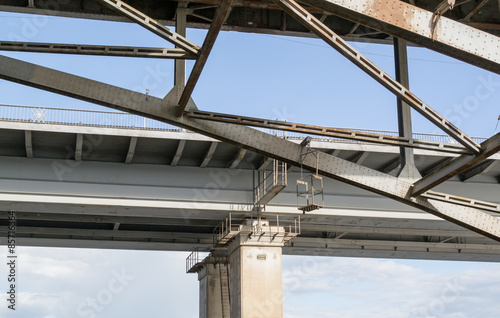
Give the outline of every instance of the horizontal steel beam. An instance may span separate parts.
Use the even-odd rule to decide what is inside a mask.
[[[180,118],[176,116],[177,107],[169,105],[162,99],[55,70],[0,55],[0,78],[100,105],[155,119],[197,132],[296,166],[301,165],[305,170],[316,171],[323,175],[381,195],[422,210],[500,242],[500,219],[479,210],[450,203],[437,201],[431,202],[426,198],[420,196],[409,198],[411,183],[322,152],[317,153],[317,160],[311,156],[301,159],[302,147],[288,140],[253,129],[225,123],[219,123],[196,120],[185,116]]]
[[[440,18],[433,37],[432,21],[434,13],[398,0],[301,0],[301,2],[324,10],[341,17],[361,24],[422,46],[493,72],[500,75],[500,38],[496,36],[459,22],[444,17]]]
[[[427,175],[416,182],[412,187],[412,196],[417,196],[427,191],[453,177],[482,162],[491,156],[500,151],[500,132],[498,134],[485,141],[481,145],[482,152],[474,156],[468,155],[462,155],[452,160],[439,169]]]
[[[470,153],[467,149],[460,145],[435,142],[423,140],[409,140],[403,137],[365,132],[361,131],[296,123],[290,122],[235,115],[195,110],[191,110],[185,114],[192,118],[256,127],[287,131],[322,136],[379,144],[402,147],[406,147],[458,154]]]
[[[200,233],[178,232],[141,231],[132,231],[116,230],[90,229],[68,228],[31,227],[17,226],[16,229],[16,236],[35,235],[33,236],[41,235],[66,236],[73,235],[92,239],[95,237],[101,238],[105,237],[112,238],[118,238],[126,240],[139,240],[152,239],[175,240],[181,242],[192,240],[197,241],[201,241],[204,243],[210,243],[213,239],[212,233]],[[6,235],[9,231],[7,226],[0,226],[0,234]]]
[[[437,112],[408,90],[409,89],[394,79],[355,49],[318,19],[293,0],[275,0],[285,11],[306,27],[365,72],[385,87],[403,101],[460,143],[474,153],[479,153],[480,147],[474,140],[459,129]]]
[[[422,196],[432,200],[436,200],[444,202],[448,202],[460,205],[474,208],[491,212],[500,213],[500,204],[476,200],[448,194],[431,191],[426,191]]]
[[[99,2],[135,22],[155,34],[183,49],[185,51],[197,55],[200,48],[199,46],[186,39],[186,38],[164,26],[154,19],[137,10],[131,6],[120,0],[96,0]]]
[[[163,48],[141,47],[107,46],[92,45],[70,44],[41,43],[29,42],[0,41],[0,51],[7,51],[25,52],[44,53],[72,54],[83,55],[91,55],[108,56],[129,57],[152,58],[179,59],[196,59],[196,55],[177,48]]]

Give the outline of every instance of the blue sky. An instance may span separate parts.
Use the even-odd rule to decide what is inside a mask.
[[[339,127],[395,130],[397,126],[395,97],[324,43],[314,39],[222,32],[192,97],[200,109]],[[479,317],[498,317],[499,312],[497,300],[500,296],[500,265],[486,263],[330,258],[307,258],[297,257],[283,257],[285,317],[444,317],[448,318]],[[109,281],[124,269],[133,278],[97,313],[97,317],[137,316],[152,317],[197,317],[197,276],[184,274],[184,260],[187,253],[53,249],[21,247],[19,251],[21,265],[20,310],[13,315],[0,305],[0,317],[59,318],[85,316],[77,311],[86,300],[106,291]],[[422,48],[409,48],[411,84],[414,93],[470,135],[486,137],[493,135],[500,111],[500,77],[461,62]],[[172,46],[163,40],[133,24],[114,23],[0,13],[0,40],[142,46]],[[142,92],[149,88],[151,96],[164,96],[173,85],[173,62],[168,60],[10,53],[2,54]],[[10,104],[85,109],[104,109],[97,106],[0,80],[0,104]],[[389,74],[393,73],[393,47],[362,43],[352,43]],[[415,132],[439,132],[436,128],[415,113],[413,119]],[[199,45],[203,44],[204,30],[188,30],[188,38]],[[6,277],[3,265],[0,269],[0,277]]]

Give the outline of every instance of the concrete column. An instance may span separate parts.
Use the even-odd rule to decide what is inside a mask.
[[[228,250],[230,266],[230,288],[231,318],[283,318],[282,287],[282,257],[283,235],[284,229],[278,232],[276,227],[270,227],[267,222],[257,232],[255,226],[243,226],[242,231],[229,243]]]
[[[207,262],[198,273],[199,286],[200,290],[199,297],[199,306],[200,318],[229,318],[228,279],[226,275],[225,279],[223,276],[227,274],[228,267],[227,263],[213,263]]]

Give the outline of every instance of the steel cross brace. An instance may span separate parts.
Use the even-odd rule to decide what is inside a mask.
[[[251,128],[225,123],[209,122],[185,117],[176,117],[177,106],[158,98],[55,70],[0,55],[0,78],[44,90],[127,112],[136,114],[178,126],[261,154],[297,166],[301,164],[306,169],[312,171],[318,170],[320,174],[387,197],[430,213],[500,242],[500,219],[473,208],[428,199],[422,196],[411,198],[409,194],[411,183],[322,152],[318,153],[319,159],[317,164],[316,159],[310,156],[301,161],[302,146],[292,142]]]
[[[358,51],[351,46],[338,35],[296,2],[292,0],[275,0],[285,11],[344,56],[410,106],[434,124],[467,148],[474,153],[480,152],[480,145],[437,112],[412,93],[408,89],[391,77]]]
[[[187,52],[197,55],[200,47],[186,39],[186,38],[164,26],[154,19],[137,10],[136,9],[120,0],[95,0],[119,13],[166,40],[174,44],[178,47],[181,48]]]

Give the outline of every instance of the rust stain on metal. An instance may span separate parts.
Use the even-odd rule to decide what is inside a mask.
[[[400,1],[371,1],[367,6],[363,12],[363,14],[376,17],[380,20],[386,23],[406,29],[411,29],[412,24],[414,17],[414,12],[411,5],[406,4],[403,6]],[[379,30],[383,28],[378,28],[375,26],[371,26],[374,28]]]

